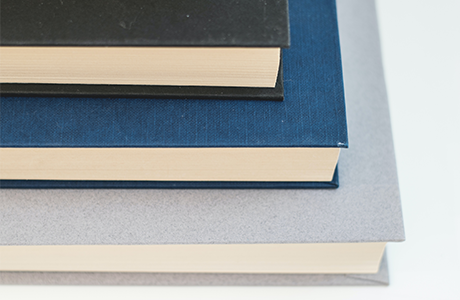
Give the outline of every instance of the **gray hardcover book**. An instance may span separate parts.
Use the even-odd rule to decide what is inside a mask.
[[[389,113],[381,61],[375,6],[373,1],[348,1],[338,1],[338,8],[348,112],[350,149],[342,151],[339,166],[341,186],[338,190],[41,190],[0,190],[0,245],[108,245],[207,244],[304,243],[340,243],[397,242],[405,240]],[[378,274],[304,275],[248,274],[123,273],[35,272],[0,272],[0,282],[4,284],[137,284],[162,285],[388,285],[387,263],[384,256]]]

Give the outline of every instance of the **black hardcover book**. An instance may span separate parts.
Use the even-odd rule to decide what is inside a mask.
[[[281,100],[280,50],[290,44],[287,0],[257,0],[249,1],[227,0],[155,0],[102,0],[98,1],[78,0],[1,0],[1,23],[0,50],[2,57],[1,92],[8,95],[85,96],[179,97],[222,98]],[[236,90],[223,90],[219,87],[241,88]],[[208,90],[202,86],[219,88]]]

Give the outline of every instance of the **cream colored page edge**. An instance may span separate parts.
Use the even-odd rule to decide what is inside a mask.
[[[253,87],[264,87],[271,88],[275,87],[280,61],[281,48],[263,48],[175,47],[25,47],[0,47],[0,83],[45,83],[68,84],[100,84],[206,86]]]
[[[171,180],[198,181],[331,181],[335,170],[340,152],[340,148],[0,148],[0,179],[19,180],[128,180],[163,181]]]
[[[317,273],[326,274],[377,273],[386,243],[346,243],[312,244],[246,244],[214,245],[84,245],[58,246],[0,246],[0,271],[51,271],[74,272],[178,272],[201,273],[276,273],[307,274]]]

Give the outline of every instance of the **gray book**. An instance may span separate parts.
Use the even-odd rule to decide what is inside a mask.
[[[347,103],[350,149],[342,151],[339,166],[341,185],[338,190],[18,190],[0,189],[0,245],[137,245],[178,244],[243,244],[399,242],[405,240],[389,113],[381,61],[375,6],[373,1],[338,1],[338,9]],[[0,284],[117,284],[180,285],[388,285],[387,263],[384,256],[378,274],[222,274],[154,273],[40,272],[0,272]]]

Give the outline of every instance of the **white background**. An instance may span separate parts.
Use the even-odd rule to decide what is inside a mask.
[[[418,299],[460,299],[460,154],[460,33],[460,0],[377,0],[385,72],[390,103],[407,241],[403,243],[388,245],[388,252],[391,283],[389,287],[125,287],[37,286],[0,286],[0,299],[169,299]]]

